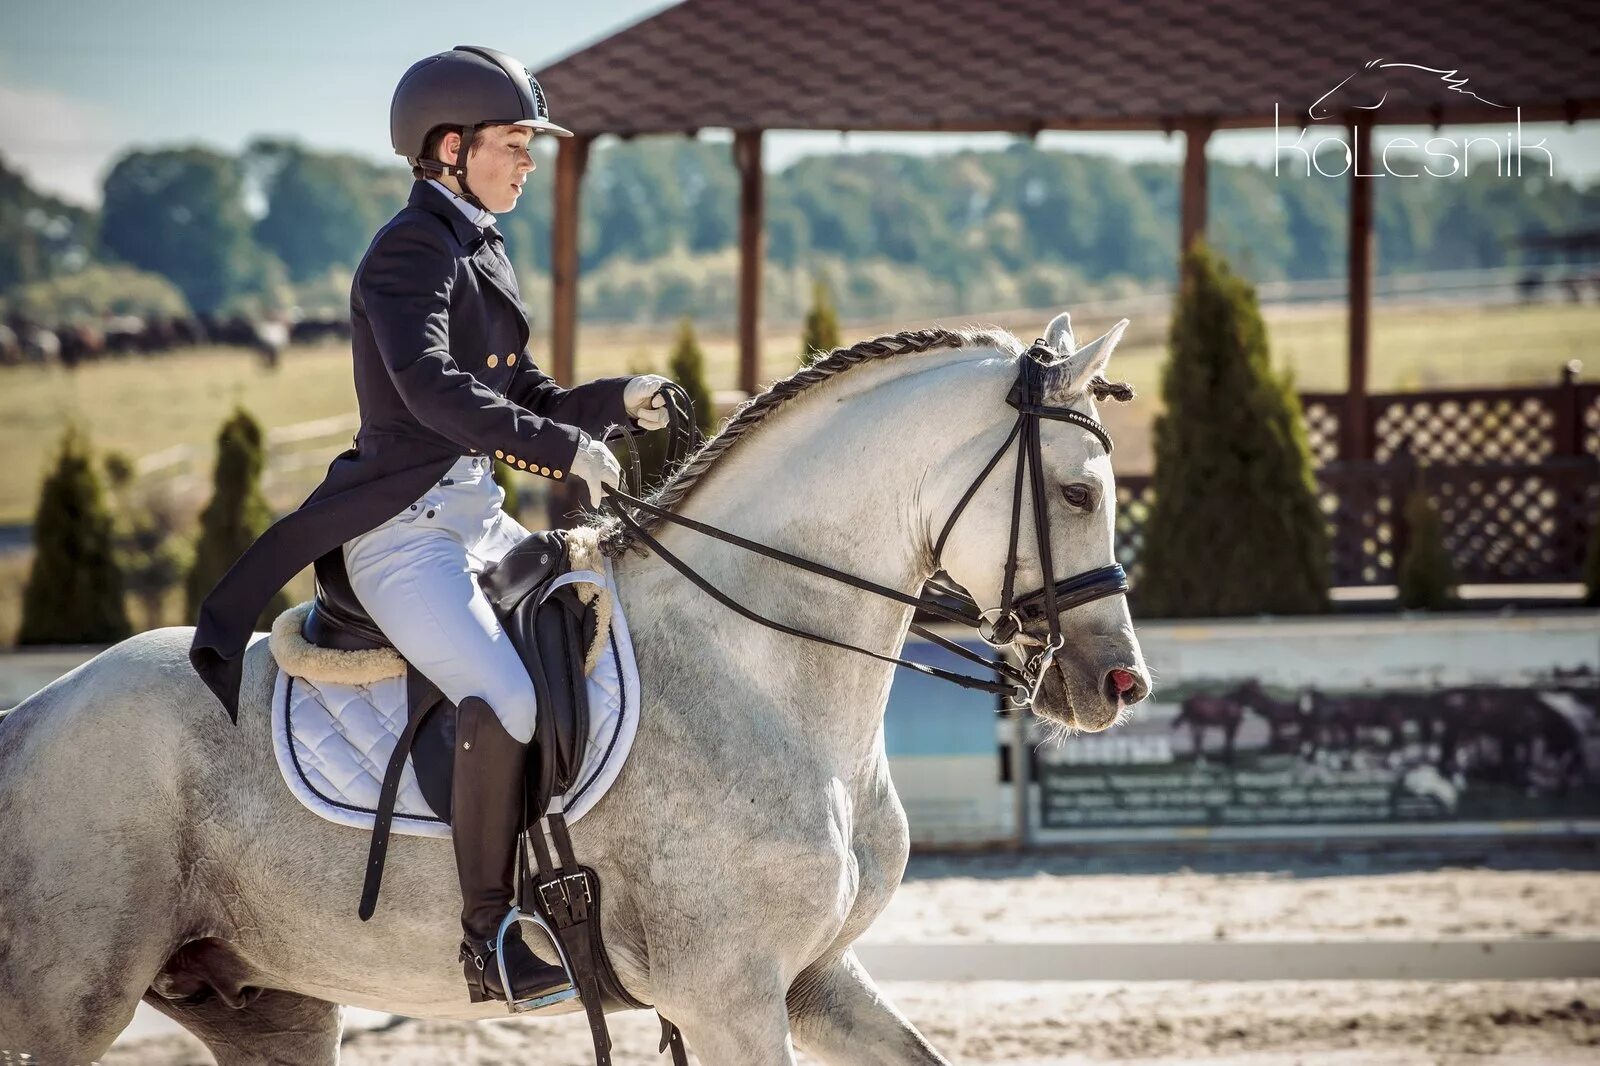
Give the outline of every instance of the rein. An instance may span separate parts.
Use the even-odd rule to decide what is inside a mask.
[[[1050,349],[1040,340],[1021,357],[1018,377],[1006,399],[1019,413],[1013,429],[961,497],[942,529],[932,554],[937,565],[948,536],[974,494],[1015,441],[1019,456],[1014,484],[1008,554],[1000,605],[984,610],[964,591],[930,580],[925,585],[957,604],[905,593],[672,512],[618,488],[602,486],[602,507],[616,516],[623,526],[693,584],[739,615],[775,631],[860,654],[967,688],[1011,697],[1019,707],[1032,707],[1053,658],[1064,644],[1059,612],[1129,591],[1124,568],[1114,563],[1056,581],[1050,552],[1047,495],[1041,453],[1040,428],[1043,419],[1073,423],[1093,434],[1110,454],[1113,442],[1102,424],[1082,411],[1042,404],[1046,366],[1039,357]],[[914,622],[908,630],[960,657],[994,671],[1002,680],[997,682],[886,654],[791,626],[752,610],[714,586],[650,535],[630,509],[680,526],[762,556],[975,630],[982,641],[997,649],[1028,644],[1040,648],[1022,667],[978,654]],[[1025,471],[1034,515],[1034,530],[1044,581],[1043,586],[1020,597],[1014,595]],[[679,385],[664,385],[669,409],[669,455],[700,444],[690,397]],[[1024,631],[1025,623],[1042,615],[1048,624],[1048,640],[1041,645]],[[631,448],[635,488],[643,489],[636,448]]]

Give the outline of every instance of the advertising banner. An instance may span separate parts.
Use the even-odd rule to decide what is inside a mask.
[[[1156,682],[1156,695],[1108,732],[1075,736],[1057,746],[1034,745],[1036,838],[1044,840],[1148,835],[1150,831],[1197,831],[1205,835],[1242,836],[1266,827],[1322,831],[1582,831],[1600,825],[1600,620],[1590,613],[1534,617],[1440,617],[1149,625],[1139,631]]]

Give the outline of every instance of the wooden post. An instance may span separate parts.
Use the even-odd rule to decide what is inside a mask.
[[[571,388],[575,383],[575,348],[579,269],[578,260],[580,188],[591,140],[588,135],[559,140],[554,185],[554,209],[552,223],[552,281],[551,364],[548,371],[558,384]]]
[[[1184,126],[1185,140],[1182,187],[1180,241],[1180,276],[1182,259],[1195,239],[1203,236],[1206,228],[1207,204],[1207,165],[1205,153],[1212,127],[1209,122],[1199,121]]]
[[[1371,448],[1367,389],[1373,237],[1373,219],[1370,147],[1370,127],[1352,118],[1349,126],[1352,157],[1350,182],[1348,234],[1348,342],[1346,403],[1342,421],[1341,458],[1347,460],[1371,459]]]
[[[1552,451],[1553,456],[1576,457],[1584,455],[1584,420],[1579,385],[1582,363],[1574,358],[1565,363],[1561,369],[1560,380],[1555,407],[1555,445]]]
[[[578,256],[581,183],[592,138],[581,134],[559,141],[553,194],[551,358],[547,371],[561,386],[570,388],[576,384],[575,351],[579,271]],[[587,488],[575,478],[549,484],[547,501],[549,525],[553,528],[565,528],[583,520],[580,510],[588,501]]]
[[[739,351],[739,388],[750,396],[758,390],[760,377],[759,335],[761,316],[762,274],[764,256],[763,211],[763,183],[760,130],[736,132],[733,147],[734,161],[740,175],[740,256],[738,329]]]

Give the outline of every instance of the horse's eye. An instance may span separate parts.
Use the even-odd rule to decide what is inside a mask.
[[[1080,484],[1070,484],[1062,487],[1062,494],[1068,504],[1073,507],[1081,509],[1086,509],[1092,504],[1093,494],[1087,486]]]

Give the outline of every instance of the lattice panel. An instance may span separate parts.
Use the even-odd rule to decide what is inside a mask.
[[[1583,452],[1587,455],[1600,458],[1600,388],[1589,386],[1584,388],[1588,394],[1583,401],[1581,407]]]
[[[1430,496],[1440,514],[1444,540],[1462,581],[1473,582],[1580,580],[1588,532],[1593,519],[1595,500],[1594,474],[1579,463],[1519,471],[1452,470],[1429,487]]]
[[[1303,414],[1313,463],[1319,467],[1335,461],[1339,458],[1342,419],[1341,414],[1342,397],[1332,398],[1317,394],[1306,394],[1301,397]]]
[[[1407,452],[1421,463],[1454,465],[1539,462],[1554,455],[1556,415],[1546,389],[1544,394],[1501,391],[1455,398],[1394,396],[1374,408],[1373,458],[1383,463]]]
[[[1458,579],[1467,583],[1564,582],[1580,580],[1592,524],[1600,510],[1600,466],[1590,459],[1557,459],[1543,464],[1478,468],[1437,466],[1425,471],[1427,490],[1440,514],[1444,542],[1454,561]],[[1374,464],[1336,464],[1319,471],[1319,501],[1329,524],[1332,585],[1343,587],[1394,584],[1402,552],[1401,510],[1417,471]],[[1149,477],[1118,478],[1117,556],[1135,580],[1154,488]]]
[[[1143,548],[1145,527],[1153,497],[1152,478],[1140,476],[1117,477],[1116,557],[1133,580],[1137,580],[1136,570]]]
[[[1319,502],[1329,523],[1331,584],[1338,587],[1384,584],[1392,581],[1396,563],[1395,554],[1394,501],[1382,484],[1362,480],[1324,477],[1319,487]]]

